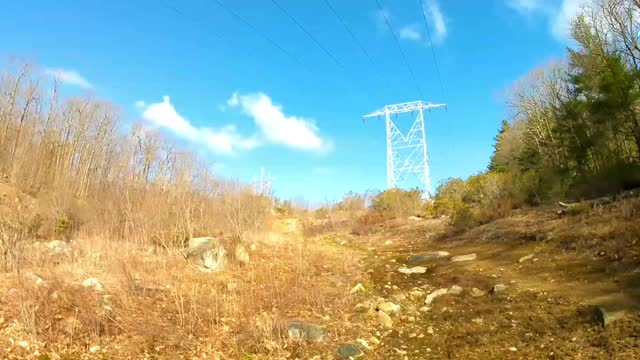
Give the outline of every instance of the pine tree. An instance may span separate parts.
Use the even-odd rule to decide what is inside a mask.
[[[509,130],[509,124],[507,120],[502,120],[501,125],[501,129],[500,127],[498,134],[494,138],[494,150],[489,163],[488,170],[494,172],[502,172],[507,171],[506,164],[500,162],[497,158],[497,154],[499,153],[505,132]]]

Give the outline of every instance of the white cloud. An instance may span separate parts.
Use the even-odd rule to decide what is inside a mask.
[[[168,96],[164,96],[162,102],[150,104],[145,106],[142,114],[142,118],[156,126],[172,132],[178,136],[192,142],[202,144],[206,146],[211,150],[218,153],[229,154],[233,153],[237,149],[252,149],[258,146],[259,143],[256,137],[245,137],[238,133],[237,128],[233,125],[227,125],[219,129],[204,127],[197,127],[193,125],[176,111]],[[146,105],[141,101],[137,101],[136,105]]]
[[[584,7],[593,2],[590,0],[563,0],[559,10],[556,11],[556,15],[551,18],[551,32],[556,39],[563,42],[567,41],[570,37],[571,23],[578,15]]]
[[[439,44],[443,42],[446,37],[448,32],[447,27],[444,16],[440,8],[440,6],[437,0],[425,0],[424,14],[429,21],[429,25],[433,28],[433,39],[432,39],[435,44]]]
[[[560,42],[566,43],[570,38],[571,23],[579,14],[585,5],[593,4],[593,0],[505,0],[507,5],[519,13],[520,15],[527,16],[534,14],[540,15],[545,17],[549,23],[549,30],[553,37]]]
[[[46,74],[55,78],[59,81],[66,84],[78,86],[86,89],[94,87],[87,79],[82,76],[77,72],[73,70],[64,69],[60,68],[48,68],[44,70],[45,74]]]
[[[284,145],[292,148],[309,151],[327,152],[331,150],[332,146],[331,142],[322,138],[319,134],[319,130],[315,123],[311,120],[299,117],[284,114],[281,106],[273,103],[270,97],[261,92],[242,95],[235,92],[227,102],[228,107],[240,107],[244,113],[252,117],[259,129],[262,135],[270,142]]]
[[[421,41],[422,39],[422,35],[418,30],[418,26],[414,24],[415,25],[407,25],[400,29],[399,36],[402,39],[416,41]]]
[[[542,0],[507,0],[507,5],[518,12],[522,14],[528,14],[540,9],[542,6]]]

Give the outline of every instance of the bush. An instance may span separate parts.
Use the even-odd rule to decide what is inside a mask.
[[[516,205],[514,192],[515,188],[513,176],[509,173],[502,173],[488,172],[472,176],[465,181],[460,179],[449,179],[439,186],[433,207],[436,215],[446,215],[451,216],[452,223],[455,229],[464,230],[505,216]]]
[[[405,217],[417,214],[423,206],[422,193],[419,189],[408,190],[396,189],[389,189],[379,193],[371,199],[371,209],[380,213],[389,213],[396,217]]]

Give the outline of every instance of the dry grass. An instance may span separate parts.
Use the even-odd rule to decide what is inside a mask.
[[[270,244],[259,242],[249,265],[231,264],[220,273],[205,273],[199,271],[178,254],[165,252],[154,254],[131,244],[95,240],[79,242],[83,255],[74,261],[52,266],[32,267],[29,271],[39,274],[47,284],[38,286],[26,270],[20,275],[15,273],[2,275],[3,296],[0,301],[0,358],[18,358],[47,354],[51,358],[79,358],[89,356],[91,347],[100,346],[100,350],[91,355],[112,358],[211,358],[227,359],[257,356],[271,358],[304,357],[331,349],[311,346],[299,346],[287,338],[286,322],[297,319],[310,321],[325,327],[333,338],[348,336],[353,329],[340,325],[349,317],[355,298],[347,293],[358,277],[357,257],[349,258],[329,245],[311,240],[303,241],[296,235],[275,238],[272,234]],[[105,291],[100,292],[82,287],[80,283],[88,277],[95,277],[103,283]],[[18,341],[28,341],[29,347],[21,348]]]

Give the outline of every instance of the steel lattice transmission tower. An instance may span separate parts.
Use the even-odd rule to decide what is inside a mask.
[[[386,120],[387,166],[387,185],[388,189],[396,188],[401,183],[407,180],[410,175],[416,176],[429,194],[431,184],[430,183],[429,168],[424,121],[424,110],[429,111],[434,108],[446,107],[446,104],[433,104],[422,101],[414,101],[400,104],[388,105],[381,109],[364,116],[364,118],[368,118],[385,116]],[[418,114],[406,135],[398,128],[392,119],[392,115],[402,114],[405,113]]]

